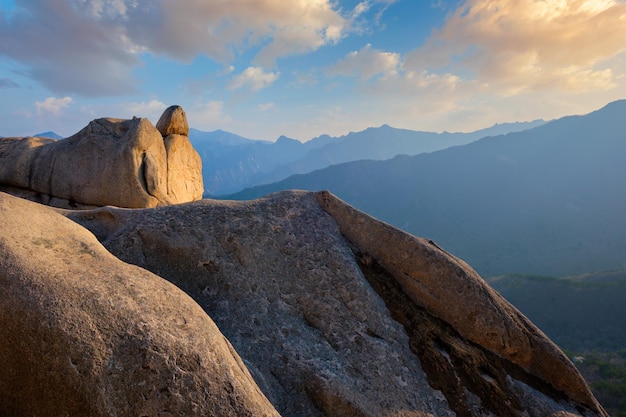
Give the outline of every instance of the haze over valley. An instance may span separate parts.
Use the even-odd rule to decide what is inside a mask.
[[[413,156],[400,156],[384,161],[360,161],[337,165],[302,175],[296,175],[273,184],[251,188],[230,196],[237,199],[255,198],[281,189],[329,190],[365,212],[419,236],[431,238],[447,250],[467,261],[484,276],[518,273],[562,276],[626,268],[624,253],[626,246],[626,149],[625,131],[626,101],[618,101],[588,115],[567,117],[524,131],[484,138],[470,144]]]

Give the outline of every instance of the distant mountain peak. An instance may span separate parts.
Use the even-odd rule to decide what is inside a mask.
[[[299,140],[288,137],[284,135],[282,135],[277,139],[276,143],[286,144],[289,143],[294,143],[301,144],[301,142]]]
[[[47,138],[56,139],[63,139],[63,137],[52,131],[46,131],[48,132],[44,132],[33,135],[35,137]]]

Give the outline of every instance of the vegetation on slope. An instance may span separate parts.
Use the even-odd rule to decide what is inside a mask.
[[[568,353],[585,378],[590,384],[595,395],[611,415],[617,417],[626,417],[626,330],[626,270],[561,278],[538,276],[511,275],[491,278],[487,280],[490,284],[529,318]]]

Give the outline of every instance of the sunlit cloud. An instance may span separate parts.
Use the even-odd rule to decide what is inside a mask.
[[[36,114],[41,115],[47,113],[57,116],[62,114],[64,110],[68,107],[71,102],[73,101],[71,97],[66,96],[61,98],[51,97],[46,98],[42,101],[36,101],[35,104]]]
[[[405,68],[415,70],[458,72],[487,84],[507,95],[538,89],[571,90],[582,91],[602,89],[609,89],[615,86],[615,75],[610,70],[597,68],[604,60],[626,51],[626,3],[615,0],[468,0],[448,17],[444,26],[433,33],[424,46],[408,54],[404,63]]]
[[[255,91],[269,86],[279,78],[279,72],[265,72],[263,68],[255,67],[248,67],[241,73],[232,78],[229,84],[229,88],[234,89],[238,89],[244,87],[248,87]]]

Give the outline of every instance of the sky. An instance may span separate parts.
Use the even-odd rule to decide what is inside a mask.
[[[186,110],[190,126],[204,131],[225,130],[252,139],[276,140],[281,134],[304,141],[325,133],[336,136],[386,124],[399,128],[429,131],[472,131],[498,123],[550,119],[572,114],[585,114],[615,100],[626,98],[626,0],[128,0],[0,0],[0,136],[24,136],[51,130],[68,137],[98,117],[147,117],[155,124],[165,108],[176,103]]]

